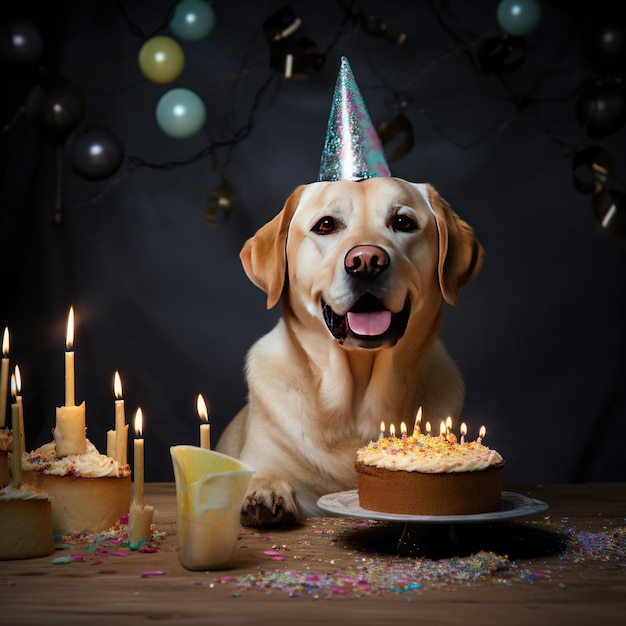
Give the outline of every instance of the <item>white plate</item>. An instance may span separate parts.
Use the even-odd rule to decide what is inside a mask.
[[[392,514],[363,508],[359,505],[357,489],[341,492],[324,495],[317,502],[319,507],[326,511],[337,515],[375,520],[431,524],[438,523],[473,523],[499,521],[523,518],[544,513],[549,508],[545,502],[516,493],[507,491],[502,491],[501,506],[498,511],[480,514],[436,516]]]

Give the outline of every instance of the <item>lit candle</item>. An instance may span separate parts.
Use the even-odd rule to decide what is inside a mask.
[[[14,371],[15,385],[16,389],[15,398],[18,408],[19,419],[20,427],[18,431],[19,435],[22,453],[25,451],[25,436],[24,427],[23,404],[21,393],[21,376],[19,367],[17,364]],[[13,440],[15,440],[16,435],[14,430],[13,435]]]
[[[447,432],[446,425],[446,423],[442,420],[440,423],[440,436],[445,437]]]
[[[0,373],[0,429],[6,426],[6,414],[8,401],[9,371],[9,334],[8,329],[6,326],[3,333],[2,348],[2,357]]]
[[[413,436],[416,437],[420,434],[421,430],[420,431],[420,426],[422,418],[422,407],[420,406],[417,412],[414,428]]]
[[[427,436],[430,436],[431,434],[431,426],[430,421],[427,421],[425,425]]]
[[[114,377],[114,393],[116,398],[115,403],[115,458],[120,466],[127,464],[128,425],[126,424],[124,402],[122,398],[122,389],[121,380],[118,372],[116,371]]]
[[[56,408],[56,424],[54,432],[54,438],[57,458],[61,458],[70,455],[80,455],[86,453],[85,403],[83,401],[79,406],[75,405],[74,353],[72,349],[74,340],[74,315],[73,308],[71,306],[68,317],[66,340],[65,367],[65,388],[66,402],[65,406]]]
[[[75,383],[74,360],[74,353],[72,349],[74,340],[74,314],[73,307],[70,307],[67,324],[65,362],[65,406],[71,407],[75,406]]]
[[[138,408],[135,415],[134,424],[135,432],[137,436],[134,441],[134,499],[138,506],[144,506],[144,439],[142,438],[143,428],[143,417],[141,408]]]
[[[210,449],[210,425],[208,422],[208,412],[205,400],[201,394],[198,394],[197,401],[197,411],[200,419],[207,423],[201,423],[200,428],[200,447],[206,449]]]
[[[393,424],[391,424],[389,428],[391,438],[395,438],[395,425]]]
[[[452,427],[452,418],[449,416],[448,416],[445,423],[446,429],[446,433],[449,433]]]
[[[22,477],[21,457],[22,455],[20,429],[19,407],[16,400],[11,406],[12,412],[12,427],[13,433],[12,456],[12,483],[16,488],[20,485]],[[15,377],[13,374],[11,377],[11,393],[15,400],[17,396],[17,389]]]
[[[405,423],[406,422],[401,422],[401,427],[400,425],[401,433],[402,437],[401,437],[403,442],[406,442],[407,438],[407,427]]]
[[[379,439],[381,439],[384,437],[386,428],[385,423],[384,421],[381,421],[380,426],[380,430]]]
[[[477,443],[481,443],[483,438],[486,436],[486,428],[484,425],[480,427],[479,431],[479,435],[477,439]]]
[[[466,423],[463,422],[460,427],[461,439],[461,443],[462,445],[465,441],[465,436],[467,433],[467,427]]]

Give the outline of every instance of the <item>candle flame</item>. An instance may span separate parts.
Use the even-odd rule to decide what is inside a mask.
[[[199,416],[202,421],[208,422],[208,412],[207,408],[206,403],[202,395],[203,394],[198,394],[197,401],[197,411]]]
[[[400,428],[402,435],[406,435],[407,433],[407,427],[405,423],[406,422],[401,422]]]
[[[390,433],[390,437],[395,437],[395,425],[393,424],[391,424],[389,428]]]
[[[486,428],[484,425],[480,427],[479,433],[479,437],[484,438],[486,434]]]
[[[427,434],[430,434],[431,432],[431,425],[430,421],[427,421],[425,425],[425,427]]]
[[[466,423],[463,422],[460,427],[460,431],[461,435],[465,436],[467,433],[467,427]]]
[[[381,434],[385,432],[386,428],[385,422],[383,421],[381,421],[380,426],[380,430]]]
[[[446,432],[447,432],[446,425],[445,421],[441,421],[440,426],[440,434],[441,436],[445,436]]]
[[[447,431],[450,431],[452,427],[452,419],[449,415],[446,420],[445,424]]]
[[[14,399],[17,395],[16,384],[15,376],[13,373],[10,378],[11,395]]]
[[[69,351],[72,348],[74,340],[74,312],[73,307],[70,307],[68,317],[66,339],[66,347]]]
[[[421,406],[420,406],[417,412],[415,423],[418,424],[420,424],[422,420],[422,415],[423,411]]]
[[[138,408],[135,415],[134,422],[134,426],[137,437],[141,437],[143,433],[143,416],[141,408]]]
[[[15,396],[21,392],[21,375],[20,370],[18,365],[16,365],[14,370],[15,374],[14,375],[16,387],[16,392]]]
[[[115,371],[114,378],[114,392],[115,396],[118,400],[122,399],[122,388],[120,376],[118,371]]]
[[[4,357],[8,356],[9,352],[9,334],[8,327],[5,327],[3,335],[2,348],[2,353]]]

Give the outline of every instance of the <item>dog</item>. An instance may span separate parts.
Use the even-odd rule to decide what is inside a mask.
[[[242,505],[241,523],[250,527],[297,525],[303,517],[324,515],[316,503],[321,495],[356,488],[355,450],[378,436],[382,422],[413,425],[419,407],[437,425],[447,417],[458,418],[465,397],[462,376],[439,339],[445,303],[456,305],[459,291],[475,277],[485,254],[472,229],[429,184],[412,183],[390,176],[356,181],[315,182],[299,186],[287,200],[281,212],[246,242],[239,255],[248,278],[267,294],[267,309],[281,303],[282,315],[275,327],[252,346],[245,360],[249,402],[226,427],[216,449],[249,464],[256,470]]]

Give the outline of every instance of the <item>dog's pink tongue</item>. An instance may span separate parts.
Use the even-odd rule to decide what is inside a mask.
[[[362,313],[347,312],[347,318],[348,324],[352,332],[358,335],[365,336],[376,336],[381,335],[387,331],[391,322],[391,312],[387,310],[374,312]]]

